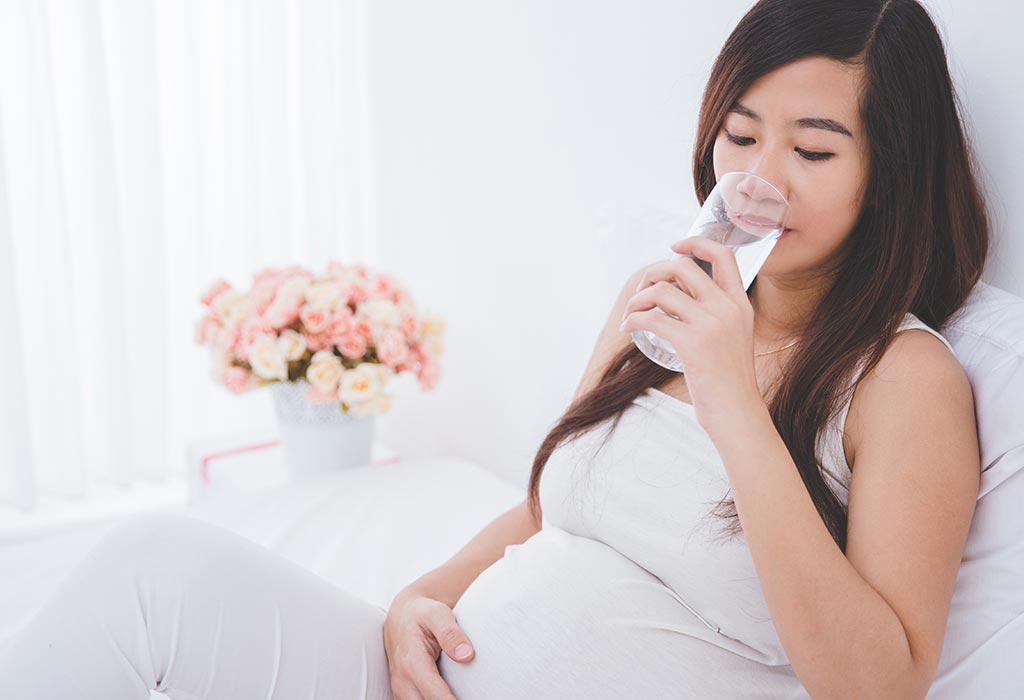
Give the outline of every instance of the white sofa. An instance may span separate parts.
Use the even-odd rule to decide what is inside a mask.
[[[480,466],[462,459],[440,457],[358,468],[342,474],[290,485],[227,503],[210,503],[172,509],[219,524],[262,544],[374,604],[386,609],[397,590],[451,556],[487,523],[525,498],[525,488],[514,487]],[[943,652],[929,700],[1017,700],[1024,697],[1024,299],[980,282],[963,308],[940,331],[950,340],[974,387],[982,454],[982,474],[977,507],[954,593]],[[61,562],[56,550],[51,551],[49,579],[26,581],[19,607],[0,620],[0,642],[29,615],[83,550],[80,545]],[[110,525],[102,525],[76,537],[95,539]]]

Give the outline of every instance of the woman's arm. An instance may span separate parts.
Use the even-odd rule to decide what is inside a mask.
[[[816,511],[787,448],[760,398],[750,398],[751,413],[736,412],[732,434],[713,438],[726,468],[744,533],[774,624],[792,667],[815,700],[850,700],[857,698],[908,700],[925,698],[937,669],[957,574],[973,514],[979,482],[980,460],[971,385],[959,362],[935,337],[923,331],[899,333],[879,363],[858,388],[861,403],[846,424],[855,444],[849,498],[846,554],[839,549]]]
[[[534,520],[525,501],[496,518],[445,563],[423,575],[401,590],[396,597],[412,594],[423,595],[442,602],[453,608],[470,584],[486,569],[503,556],[507,546],[524,542],[541,529],[540,523]]]

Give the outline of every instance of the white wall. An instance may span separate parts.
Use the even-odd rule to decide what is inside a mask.
[[[975,2],[960,0],[929,0],[924,3],[935,18],[945,40],[950,68],[961,101],[969,120],[969,137],[973,139],[983,180],[988,192],[990,212],[992,216],[994,244],[984,277],[985,281],[1024,297],[1024,275],[1019,273],[1024,264],[1024,227],[1012,225],[1024,217],[1024,200],[1019,196],[1024,188],[1024,133],[1020,116],[1024,111],[1024,77],[1020,68],[1020,29],[1024,19],[1024,6],[1010,0],[979,0]]]
[[[374,261],[407,283],[420,304],[442,312],[449,323],[442,381],[432,393],[410,386],[378,425],[382,439],[406,454],[439,450],[478,461],[514,483],[525,486],[535,451],[570,400],[613,300],[629,271],[671,253],[668,247],[696,213],[690,163],[699,100],[711,66],[725,38],[752,3],[727,0],[711,4],[659,0],[591,3],[583,1],[494,3],[375,0],[369,4],[373,227],[379,237]],[[1010,195],[1023,184],[1024,132],[1016,126],[1024,81],[1009,60],[1024,14],[1015,2],[929,2],[948,41],[954,73],[974,125],[973,133],[987,179],[995,183],[996,249],[985,280],[1024,296],[1024,284],[1010,272],[1024,262],[1024,243],[1005,225],[1024,210]]]

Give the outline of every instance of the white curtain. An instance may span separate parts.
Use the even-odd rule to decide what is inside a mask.
[[[301,264],[320,270],[330,259],[374,264],[367,211],[367,111],[362,0],[6,0],[0,4],[0,400],[0,505],[30,511],[42,496],[78,499],[100,482],[121,486],[183,475],[185,447],[192,440],[267,419],[268,396],[233,396],[210,380],[207,351],[194,343],[194,326],[203,311],[198,297],[218,276],[247,289],[253,273],[266,266]]]

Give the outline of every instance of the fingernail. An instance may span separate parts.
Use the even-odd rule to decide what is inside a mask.
[[[620,325],[618,330],[621,332],[621,331],[625,330],[625,328],[626,324],[624,320]]]
[[[456,647],[455,652],[456,656],[460,658],[466,657],[470,654],[471,650],[471,646],[465,643],[461,643]]]

